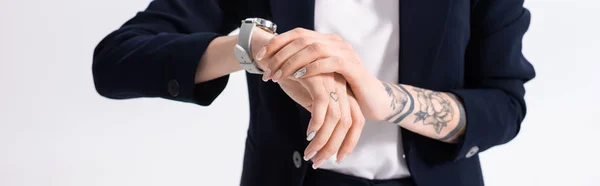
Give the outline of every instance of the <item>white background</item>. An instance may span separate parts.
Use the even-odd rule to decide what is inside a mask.
[[[123,101],[108,100],[98,95],[94,88],[91,72],[92,52],[99,40],[147,5],[148,0],[98,0],[94,1],[70,0],[37,0],[21,1],[0,0],[0,186],[150,186],[239,185],[248,117],[247,92],[243,73],[233,75],[226,90],[209,108],[158,99],[138,99]],[[528,114],[519,136],[510,143],[482,153],[483,169],[487,185],[496,186],[565,186],[600,186],[600,147],[598,138],[600,127],[600,57],[600,2],[593,0],[528,0],[525,5],[532,11],[532,25],[524,40],[524,53],[537,69],[538,77],[527,85]]]

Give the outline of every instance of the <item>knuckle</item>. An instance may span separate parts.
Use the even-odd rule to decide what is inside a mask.
[[[333,40],[342,40],[342,39],[339,35],[335,34],[328,34],[329,37]]]
[[[325,155],[330,155],[334,154],[337,150],[337,148],[336,148],[332,145],[328,145],[324,147],[319,151],[321,152]]]
[[[336,152],[338,149],[335,147],[330,143],[329,143],[325,145],[318,151],[323,155],[325,155],[329,156]],[[326,158],[328,158],[327,156]]]
[[[313,52],[318,52],[322,51],[324,46],[322,45],[324,44],[316,42],[311,44],[310,43],[309,49]]]
[[[337,59],[335,61],[338,65],[342,65],[344,62],[343,58],[339,57],[334,58]]]
[[[346,145],[348,148],[347,150],[349,151],[353,149],[354,146],[358,143],[358,139],[354,137],[352,137],[347,139],[346,140]]]
[[[365,122],[366,122],[364,117],[359,117],[361,118],[357,118],[353,120],[353,125],[356,125],[360,127],[364,126]]]
[[[314,144],[314,148],[318,149],[322,149],[325,145],[327,141],[326,139],[317,139],[312,141]]]
[[[336,64],[334,65],[342,65],[343,63],[343,59],[341,57],[335,56],[330,58],[332,59],[330,60],[334,63]]]
[[[339,109],[333,109],[331,113],[331,118],[336,119],[334,120],[339,120],[341,117],[341,111],[340,113]]]
[[[275,55],[273,55],[272,59],[271,57],[271,61],[270,66],[273,66],[273,64],[281,63],[283,59],[281,55],[277,54]]]
[[[306,30],[300,27],[296,27],[298,28],[294,28],[292,31],[297,34],[300,35],[302,35],[305,31]]]
[[[316,69],[320,69],[322,65],[321,62],[322,64],[321,60],[318,60],[310,64],[311,67],[309,68]]]
[[[284,63],[283,63],[280,69],[284,72],[287,72],[292,69],[294,64],[293,64],[295,60],[295,57],[291,57]]]
[[[296,40],[296,44],[299,46],[306,46],[310,44],[311,44],[310,39],[306,37],[301,37]]]
[[[297,60],[298,57],[295,55],[290,57],[285,61],[283,62],[287,62],[283,65],[287,64],[290,65],[287,63],[291,63]]]
[[[341,124],[343,128],[350,128],[352,125],[352,119],[349,117],[346,116],[342,118],[342,120]]]

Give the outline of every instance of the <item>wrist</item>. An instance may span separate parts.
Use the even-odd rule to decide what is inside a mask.
[[[236,45],[237,41],[237,36],[221,36],[212,40],[209,44],[206,50],[202,56],[197,66],[195,77],[195,83],[200,83],[212,80],[242,69],[239,64],[236,58],[231,49]]]
[[[348,80],[352,90],[355,95],[356,99],[364,113],[365,117],[372,120],[385,120],[393,111],[390,107],[392,96],[386,91],[388,90],[384,83],[368,72],[361,73],[350,81]],[[394,84],[389,86],[395,86]]]

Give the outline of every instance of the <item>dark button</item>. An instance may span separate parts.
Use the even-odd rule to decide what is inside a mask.
[[[169,94],[173,97],[177,97],[179,94],[179,85],[178,81],[174,80],[170,80],[168,83],[168,90]]]

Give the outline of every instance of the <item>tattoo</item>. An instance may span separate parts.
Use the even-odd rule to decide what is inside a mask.
[[[384,83],[383,84],[389,96],[392,97],[391,106],[394,112],[386,118],[386,121],[394,123],[399,123],[405,118],[413,111],[414,107],[414,100],[410,94],[405,88],[401,86]],[[408,110],[402,114],[408,103],[410,103]],[[394,94],[394,88],[397,91]]]
[[[386,92],[387,92],[389,97],[391,97],[392,100],[391,101],[390,106],[394,112],[396,109],[396,104],[398,104],[396,96],[391,87],[386,83],[382,82],[382,83],[385,88]],[[404,107],[405,103],[400,106]],[[400,110],[402,110],[401,108]]]
[[[443,141],[447,141],[451,139],[454,139],[450,141],[452,142],[457,142],[459,138],[455,138],[460,131],[463,131],[463,127],[464,129],[466,125],[466,116],[465,111],[463,106],[459,100],[456,96],[452,94],[448,94],[449,98],[450,96],[456,104],[459,109],[459,120],[457,126],[445,136],[438,140]]]
[[[434,128],[437,134],[440,134],[443,128],[447,126],[448,122],[452,121],[454,115],[454,111],[451,104],[448,100],[444,98],[440,92],[436,92],[423,89],[419,88],[413,88],[418,93],[417,98],[419,103],[420,109],[417,113],[414,114],[416,118],[414,122],[415,123],[421,122],[424,125],[432,125]]]
[[[333,100],[337,102],[338,100],[338,96],[336,92],[335,91],[331,91],[333,92],[330,92],[330,96]]]

